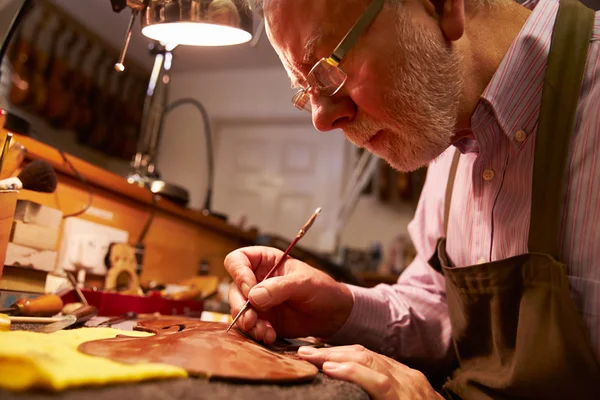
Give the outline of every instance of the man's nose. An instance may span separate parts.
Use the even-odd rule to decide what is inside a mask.
[[[312,109],[312,114],[313,124],[318,131],[328,131],[336,129],[344,129],[345,126],[354,119],[356,112],[356,105],[349,96],[338,93],[331,97],[320,95],[311,95]]]

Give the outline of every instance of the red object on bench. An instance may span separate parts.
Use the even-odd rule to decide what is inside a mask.
[[[112,292],[95,291],[87,289],[81,289],[82,292],[89,304],[98,308],[98,316],[118,316],[128,312],[135,312],[139,314],[148,314],[157,312],[163,315],[182,315],[199,317],[203,309],[203,302],[196,300],[178,300],[166,299],[158,295],[141,296],[133,295],[129,295]],[[62,300],[66,304],[80,301],[73,289],[62,296]]]

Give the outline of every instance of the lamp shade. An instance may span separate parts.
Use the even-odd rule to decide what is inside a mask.
[[[185,45],[206,46],[221,46],[238,44],[250,41],[252,37],[253,20],[251,12],[241,6],[237,5],[233,0],[151,0],[141,16],[142,22],[142,33],[149,38],[165,43]]]

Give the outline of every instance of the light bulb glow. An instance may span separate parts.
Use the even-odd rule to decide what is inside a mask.
[[[251,34],[243,30],[228,26],[205,23],[187,22],[177,22],[175,23],[162,23],[145,26],[142,30],[142,34],[150,38],[165,43],[198,46],[222,46],[240,44],[250,41],[252,37]]]

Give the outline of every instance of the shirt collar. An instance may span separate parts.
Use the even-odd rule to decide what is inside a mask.
[[[527,138],[535,131],[538,119],[545,70],[550,46],[552,31],[558,8],[558,0],[530,0],[522,5],[533,10],[507,52],[497,70],[481,96],[481,101],[473,114],[472,123],[473,130],[476,138],[483,121],[476,116],[483,114],[478,109],[490,107],[497,122],[509,140],[519,147],[525,142],[523,135]]]

